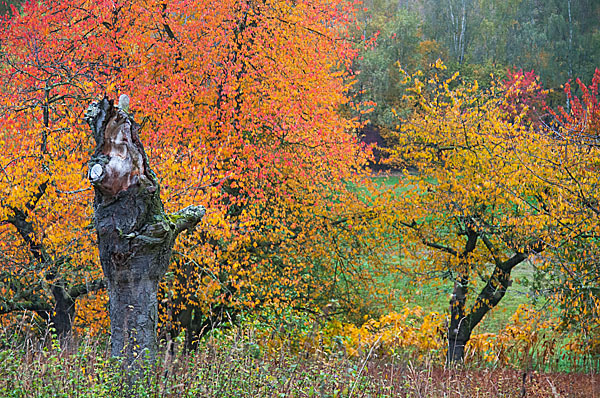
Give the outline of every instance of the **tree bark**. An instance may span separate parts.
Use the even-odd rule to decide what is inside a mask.
[[[509,259],[496,265],[492,274],[484,287],[479,294],[475,302],[467,312],[465,307],[466,295],[466,287],[464,290],[464,294],[459,296],[461,300],[451,304],[451,318],[450,326],[448,334],[448,352],[447,361],[448,363],[464,361],[465,347],[471,336],[473,329],[479,324],[486,314],[498,304],[504,296],[510,285],[510,275],[513,268],[527,258],[523,253],[518,253]],[[453,301],[457,291],[455,286],[455,295],[453,295]]]
[[[462,361],[464,357],[465,346],[470,337],[471,330],[465,321],[467,317],[465,313],[466,309],[465,306],[468,289],[468,279],[460,275],[455,284],[451,301],[450,302],[450,320],[448,332],[448,346],[447,363]]]
[[[68,337],[70,334],[72,329],[72,325],[75,315],[75,298],[71,297],[62,285],[57,283],[51,286],[51,290],[55,303],[54,310],[48,313],[48,318],[49,324],[53,326],[58,337],[62,339]]]
[[[85,116],[96,141],[96,149],[89,163],[89,177],[95,189],[94,209],[100,260],[107,283],[109,299],[109,312],[111,320],[111,352],[113,356],[123,356],[128,364],[141,360],[155,358],[157,346],[156,334],[158,305],[157,300],[158,283],[167,270],[176,237],[184,230],[193,229],[201,220],[205,213],[204,206],[191,206],[171,215],[165,214],[159,191],[159,183],[149,164],[138,134],[140,127],[126,111],[113,105],[113,101],[106,98],[90,105]]]
[[[467,318],[465,305],[468,291],[469,277],[469,270],[465,269],[464,273],[459,275],[455,283],[452,297],[450,301],[450,320],[448,330],[448,346],[447,361],[448,363],[460,361],[464,358],[464,352],[465,346],[470,337],[471,330],[465,321]],[[478,235],[475,231],[468,229],[467,234],[467,240],[464,251],[460,255],[461,263],[465,268],[470,268],[468,256],[474,251],[477,243]]]

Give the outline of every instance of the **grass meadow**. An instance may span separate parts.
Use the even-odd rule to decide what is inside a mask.
[[[206,338],[196,352],[182,353],[176,341],[172,351],[163,349],[156,363],[146,365],[143,375],[133,382],[126,382],[131,371],[122,367],[118,360],[109,358],[105,342],[97,339],[84,339],[62,348],[55,340],[37,341],[22,341],[19,345],[0,350],[0,396],[7,397],[257,397],[494,397],[592,397],[600,395],[600,376],[595,373],[540,372],[535,370],[464,365],[451,367],[441,366],[428,359],[418,362],[402,356],[382,358],[372,352],[362,358],[348,358],[338,352],[295,351],[285,347],[270,353],[263,351],[252,329],[246,328]]]

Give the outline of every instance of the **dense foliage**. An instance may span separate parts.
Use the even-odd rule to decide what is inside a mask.
[[[203,203],[209,210],[203,226],[176,248],[176,260],[166,280],[162,298],[164,323],[171,326],[179,321],[195,333],[201,333],[241,310],[266,306],[278,310],[297,307],[313,312],[333,299],[349,313],[358,313],[369,304],[356,302],[357,281],[366,281],[375,302],[378,288],[372,276],[385,270],[375,266],[381,253],[372,252],[367,241],[379,237],[361,233],[361,215],[367,211],[356,186],[361,185],[359,173],[368,156],[354,134],[355,122],[337,111],[347,103],[348,77],[345,69],[355,52],[342,36],[350,14],[343,3],[229,2],[214,4],[181,2],[112,3],[97,3],[76,0],[49,7],[45,2],[26,3],[18,16],[3,21],[1,67],[3,152],[2,201],[2,254],[8,259],[4,267],[2,312],[34,310],[52,320],[61,333],[69,329],[76,298],[102,287],[90,217],[91,192],[85,177],[90,139],[80,120],[89,100],[105,93],[114,97],[125,91],[131,98],[131,110],[142,125],[142,137],[151,165],[160,178],[166,210],[183,208],[192,203]],[[77,315],[81,326],[103,328],[102,294],[95,302],[81,301]],[[59,327],[57,316],[64,317],[64,326]],[[58,307],[64,297],[65,309]]]
[[[358,28],[354,38],[361,41],[361,53],[353,67],[360,72],[358,87],[363,99],[376,102],[379,106],[370,118],[374,125],[384,129],[394,128],[394,122],[390,112],[403,92],[396,63],[411,73],[428,68],[439,57],[448,67],[447,78],[459,70],[461,80],[471,82],[477,80],[482,87],[489,88],[490,74],[503,79],[509,70],[535,71],[541,78],[541,85],[552,90],[549,100],[554,105],[563,104],[565,99],[560,88],[566,81],[580,77],[588,83],[600,62],[600,30],[597,22],[600,17],[600,6],[596,1],[478,0],[412,0],[397,2],[382,0],[366,0],[358,18]]]
[[[359,5],[340,0],[118,1],[65,0],[60,2],[32,1],[10,10],[2,3],[0,29],[0,327],[20,337],[0,342],[9,347],[29,336],[107,336],[106,285],[99,263],[87,163],[94,144],[82,117],[91,99],[131,97],[129,113],[141,126],[140,138],[158,179],[166,213],[200,203],[208,209],[201,226],[180,238],[159,294],[161,335],[167,345],[162,371],[186,378],[196,365],[209,385],[186,379],[193,394],[235,392],[228,375],[251,381],[266,391],[276,385],[285,396],[293,384],[305,395],[334,394],[413,392],[409,379],[403,388],[363,378],[363,368],[376,356],[389,362],[409,356],[427,368],[430,362],[469,360],[476,363],[543,369],[584,369],[600,355],[599,233],[598,150],[600,120],[598,3],[591,1],[412,0],[399,2],[371,0]],[[53,352],[48,361],[65,364],[74,380],[101,395],[123,382],[113,362],[83,343],[83,353],[61,354],[59,341],[49,337]],[[545,313],[520,304],[497,330],[482,332],[482,324],[497,310],[516,283],[515,272],[527,267],[527,290],[535,301],[555,300]],[[372,149],[358,139],[365,125],[384,136],[386,164],[396,172],[397,185],[392,187],[371,176]],[[416,306],[416,294],[403,296],[397,292],[398,280],[422,287],[434,282],[449,287],[441,299],[444,313]],[[317,358],[302,375],[287,373],[276,380],[266,377],[276,353],[288,352]],[[235,331],[218,341],[235,353],[234,367],[210,380],[222,353],[201,338],[227,326]],[[172,357],[179,343],[189,348],[207,348],[178,366]],[[157,389],[178,390],[183,385],[157,373],[149,376]],[[339,359],[345,368],[330,381],[318,366]],[[31,380],[47,373],[60,385],[69,377],[33,368]],[[12,386],[29,393],[42,386],[17,380]],[[20,356],[45,356],[37,341]],[[254,333],[250,342],[225,341],[248,330]],[[94,351],[96,368],[77,362]],[[18,356],[2,369],[20,373]]]

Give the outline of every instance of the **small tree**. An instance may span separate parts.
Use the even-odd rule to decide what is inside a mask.
[[[393,137],[396,144],[390,152],[390,159],[394,164],[418,171],[406,174],[404,182],[407,187],[389,208],[395,213],[392,224],[401,230],[403,255],[411,261],[407,272],[416,272],[417,277],[439,277],[451,280],[454,285],[450,301],[448,329],[448,362],[459,361],[464,358],[465,347],[474,329],[490,311],[499,304],[511,284],[511,272],[532,254],[542,251],[548,244],[548,218],[539,210],[535,199],[544,189],[543,184],[530,184],[522,172],[519,157],[531,131],[519,121],[526,115],[527,107],[507,111],[506,98],[494,90],[481,91],[476,84],[463,86],[456,82],[457,75],[447,80],[440,80],[437,75],[422,82],[418,75],[406,78],[411,82],[409,104],[414,105],[414,112],[401,122]],[[479,278],[485,284],[476,296],[471,293]]]

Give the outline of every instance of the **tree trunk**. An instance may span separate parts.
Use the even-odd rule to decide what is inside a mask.
[[[54,328],[58,337],[62,339],[70,335],[72,329],[72,325],[75,315],[75,298],[71,297],[62,285],[56,284],[51,287],[51,289],[55,302],[55,306],[53,311],[49,315],[49,322]]]
[[[158,284],[168,267],[175,238],[184,230],[194,228],[204,215],[205,209],[201,206],[191,206],[172,215],[165,214],[159,192],[159,183],[155,174],[150,169],[146,155],[138,136],[139,126],[127,112],[126,108],[114,107],[112,101],[105,98],[99,102],[91,104],[86,113],[86,119],[92,130],[96,143],[96,150],[89,163],[89,177],[95,189],[94,211],[101,265],[107,282],[111,323],[111,352],[113,356],[123,356],[128,365],[139,359],[155,359],[157,344],[156,332],[157,322],[157,294]],[[129,102],[127,97],[119,103]]]
[[[465,346],[470,337],[471,331],[466,321],[465,306],[468,289],[468,277],[460,276],[455,283],[452,298],[450,302],[450,321],[448,331],[448,346],[447,363],[462,361],[464,357],[464,352]]]
[[[490,310],[497,306],[505,295],[511,283],[510,277],[513,269],[527,259],[528,254],[518,252],[503,262],[499,259],[495,249],[487,237],[482,236],[483,241],[494,257],[496,264],[492,273],[471,307],[466,311],[466,300],[468,279],[462,276],[456,281],[451,303],[451,318],[448,333],[448,346],[447,363],[464,361],[465,347],[471,336],[472,332]],[[536,243],[528,247],[527,253],[540,253],[544,247],[541,243]],[[464,253],[470,253],[469,248],[474,247],[475,239],[471,247],[468,242]]]
[[[470,337],[472,329],[467,321],[466,308],[465,308],[468,289],[470,269],[470,264],[469,255],[475,250],[478,238],[478,234],[470,228],[467,228],[466,234],[467,238],[464,251],[459,256],[463,270],[455,282],[453,293],[450,303],[450,319],[447,336],[448,342],[447,363],[461,361],[464,357],[464,352],[465,346]]]

